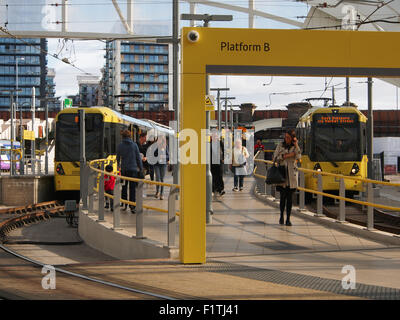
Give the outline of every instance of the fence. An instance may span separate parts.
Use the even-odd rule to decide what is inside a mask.
[[[346,219],[346,202],[350,202],[360,204],[367,207],[367,229],[371,231],[374,227],[374,214],[373,207],[387,210],[400,212],[400,208],[374,203],[374,195],[373,186],[374,184],[400,187],[400,183],[392,183],[369,179],[365,179],[353,176],[348,176],[326,172],[302,168],[298,168],[299,174],[299,187],[297,188],[299,191],[299,210],[305,210],[305,192],[312,193],[317,195],[317,211],[316,216],[323,216],[323,196],[339,200],[339,212],[338,221],[343,223]],[[268,168],[273,165],[272,161],[261,159],[264,156],[262,152],[257,152],[254,162],[266,164],[264,165],[257,165],[254,170],[254,175],[257,181],[258,190],[264,190],[264,193],[275,197],[275,187],[271,185],[267,185],[265,182]],[[345,197],[345,179],[355,180],[367,185],[366,187],[367,195],[367,201],[363,201]],[[322,187],[322,176],[331,176],[339,179],[339,196],[323,192]],[[309,189],[305,188],[305,173],[310,173],[317,176],[317,190]]]
[[[136,231],[135,238],[139,239],[144,238],[144,228],[143,209],[147,209],[159,212],[167,215],[166,220],[168,228],[167,235],[167,246],[171,248],[175,247],[176,237],[176,216],[180,213],[176,211],[175,202],[179,194],[179,185],[122,176],[110,173],[104,170],[105,164],[108,160],[101,159],[90,161],[88,165],[81,168],[82,182],[81,188],[82,202],[83,200],[82,208],[86,210],[90,213],[94,213],[94,203],[96,192],[98,199],[98,221],[104,221],[104,197],[113,199],[113,229],[121,229],[120,218],[120,205],[121,203],[136,207]],[[147,205],[143,203],[143,188],[144,184],[164,186],[170,188],[168,199],[168,210]],[[131,181],[137,183],[136,190],[136,202],[132,202],[127,200],[121,199],[121,181]],[[113,195],[105,193],[104,188],[104,174],[115,177],[116,181]]]
[[[43,151],[39,150],[36,150],[35,157],[33,160],[31,157],[24,157],[23,170],[21,164],[21,158],[23,158],[21,149],[0,148],[0,152],[2,157],[0,159],[0,175],[16,175],[17,173],[20,175],[27,175],[29,170],[27,169],[29,168],[31,174],[42,174],[42,159]],[[4,156],[8,157],[6,160]]]

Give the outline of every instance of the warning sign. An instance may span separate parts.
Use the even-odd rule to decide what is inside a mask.
[[[35,138],[34,131],[26,130],[24,130],[24,132],[23,136],[24,140],[35,140]]]
[[[214,101],[214,96],[210,95],[206,95],[205,98],[205,110],[208,111],[214,111],[214,106],[215,108]]]

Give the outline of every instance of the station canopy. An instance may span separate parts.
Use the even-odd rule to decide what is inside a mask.
[[[347,14],[347,28],[352,30],[365,31],[400,32],[400,1],[396,0],[382,0],[378,1],[372,0],[305,0],[299,0],[309,6],[308,17],[304,20],[303,29],[343,29],[344,19]],[[400,88],[400,78],[386,78],[381,80],[392,84]],[[368,51],[368,45],[374,44],[366,44],[366,55]]]
[[[131,38],[142,36],[156,36],[160,37],[170,35],[172,30],[170,14],[171,0],[157,0],[158,13],[153,11],[151,5],[145,1],[129,0],[18,0],[9,1],[0,0],[0,26],[5,30],[15,36],[30,37],[55,38],[100,39]]]

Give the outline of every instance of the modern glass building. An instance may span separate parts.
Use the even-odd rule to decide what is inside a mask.
[[[83,76],[77,76],[78,83],[79,87],[79,96],[80,106],[83,107],[87,107],[94,106],[98,105],[98,98],[97,100],[98,93],[97,93],[99,86],[99,77],[95,76],[92,76],[87,75]]]
[[[168,109],[169,95],[169,52],[168,45],[164,44],[122,41],[118,51],[115,41],[107,43],[105,56],[106,60],[101,84],[103,93],[103,100],[105,104],[112,105],[113,98],[119,99],[118,103],[124,111],[136,110],[155,111]],[[120,76],[119,78],[114,74],[120,70]],[[120,59],[117,57],[119,51],[120,53]]]
[[[61,106],[59,98],[55,98],[55,74],[55,69],[51,68],[48,68],[48,71],[46,77],[46,87],[45,89],[48,106],[48,110],[51,111],[55,111],[57,112],[61,110]]]
[[[32,88],[35,87],[36,102],[35,104],[37,109],[40,107],[44,108],[45,101],[40,101],[40,97],[45,97],[46,93],[47,57],[46,59],[47,45],[47,39],[26,39],[0,38],[0,110],[10,110],[10,94],[12,93],[14,97],[14,101],[18,104],[17,110],[30,110],[32,102]]]

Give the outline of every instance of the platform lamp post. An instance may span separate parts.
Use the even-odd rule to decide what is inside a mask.
[[[40,98],[41,101],[44,101],[45,111],[45,175],[48,175],[49,171],[48,152],[49,141],[48,138],[49,132],[48,113],[48,102],[53,102],[58,101],[58,98],[54,97],[49,98],[45,97],[47,98]]]
[[[16,91],[15,89],[11,89],[7,90],[0,90],[0,93],[9,93],[10,95],[10,138],[11,145],[10,147],[12,151],[14,147],[15,135],[15,130],[14,121],[16,117],[16,111],[14,99],[14,95]],[[14,175],[15,173],[15,163],[11,161],[14,159],[13,153],[14,152],[10,151],[10,161],[11,159],[10,166],[10,175]]]
[[[181,14],[181,20],[192,20],[203,21],[203,27],[208,27],[210,21],[233,21],[233,15],[220,15],[198,14]],[[210,214],[214,213],[213,212],[211,204],[212,198],[212,177],[209,163],[206,163],[206,223],[210,223],[211,219]],[[210,129],[210,111],[206,111],[206,132],[209,133]],[[208,95],[210,90],[209,75],[206,75],[206,95]],[[208,144],[206,150],[206,155],[207,159],[210,159],[210,144]]]
[[[229,88],[210,88],[210,91],[217,91],[217,100],[218,118],[218,127],[219,133],[221,130],[221,115],[220,98],[220,92],[223,91],[228,91],[231,89]]]
[[[20,141],[21,149],[20,168],[20,173],[22,176],[25,172],[25,147],[23,146],[24,138],[24,131],[22,126],[20,126],[21,133],[21,137]],[[29,102],[23,102],[20,106],[20,113],[22,113],[22,107],[26,105],[29,105],[30,107],[31,103]],[[32,154],[32,158],[31,161],[32,161],[31,165],[34,166],[34,154]],[[32,174],[34,174],[34,167],[32,167]]]
[[[228,110],[227,103],[228,101],[236,99],[236,97],[221,97],[222,100],[225,100],[225,129],[228,129],[229,128],[228,115]]]
[[[18,85],[18,62],[19,60],[23,61],[26,59],[23,57],[16,57],[16,109],[19,109],[20,113],[20,126],[21,144],[22,147],[23,124],[22,123],[23,119],[22,114],[22,106],[19,106],[18,93],[19,92]],[[24,168],[23,157],[21,157],[20,166],[20,175],[23,175],[24,173]]]

